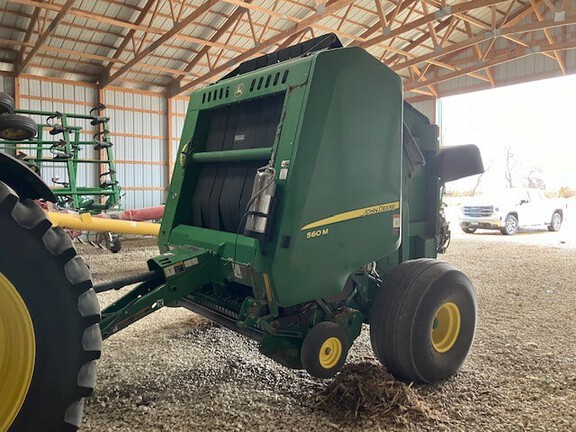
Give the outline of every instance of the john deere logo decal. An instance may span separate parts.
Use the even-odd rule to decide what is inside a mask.
[[[244,90],[244,85],[243,83],[236,85],[235,93],[235,97],[238,97],[242,95]]]

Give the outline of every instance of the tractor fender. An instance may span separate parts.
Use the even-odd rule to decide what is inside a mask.
[[[47,201],[56,202],[56,197],[44,181],[25,164],[14,157],[5,153],[0,153],[0,181],[4,183],[15,191],[22,199],[26,198],[35,199],[43,199]]]

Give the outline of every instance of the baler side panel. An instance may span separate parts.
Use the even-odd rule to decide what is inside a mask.
[[[272,282],[275,298],[280,306],[288,306],[336,294],[342,290],[349,275],[361,266],[391,253],[399,247],[400,239],[399,229],[395,229],[393,215],[400,216],[402,95],[401,81],[395,74],[361,49],[346,49],[319,53],[316,58],[309,85],[309,92],[302,117],[301,131],[296,140],[296,147],[290,167],[291,174],[286,188],[285,207],[281,215],[280,237],[290,237],[289,248],[277,243],[272,271]],[[313,223],[335,216],[332,221]]]

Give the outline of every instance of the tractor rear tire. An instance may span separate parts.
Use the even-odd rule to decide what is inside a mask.
[[[370,331],[372,346],[377,357],[390,373],[397,378],[407,382],[430,383],[445,379],[456,372],[466,359],[474,338],[476,323],[476,303],[474,289],[466,275],[447,263],[432,259],[420,259],[404,262],[393,270],[385,279],[377,294],[370,313]]]
[[[19,198],[11,188],[0,182],[0,383],[0,430],[13,432],[30,431],[75,431],[79,427],[82,415],[84,398],[92,393],[96,378],[96,361],[100,356],[102,341],[99,327],[100,309],[90,278],[89,270],[74,248],[68,235],[61,229],[52,227],[43,210],[32,200]]]
[[[37,124],[33,119],[17,114],[5,114],[0,116],[0,138],[9,141],[21,141],[30,139],[36,136],[37,132]]]
[[[9,114],[13,113],[15,107],[15,103],[13,98],[8,94],[6,93],[0,92],[0,114]]]
[[[317,324],[309,331],[304,340],[301,349],[301,361],[303,366],[311,376],[318,378],[330,378],[340,371],[344,364],[346,359],[349,347],[349,343],[348,338],[344,330],[334,322],[324,321]]]

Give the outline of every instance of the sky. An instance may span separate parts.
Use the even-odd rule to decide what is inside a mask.
[[[504,171],[506,154],[505,146],[509,145],[515,158],[519,163],[519,168],[515,169],[520,184],[521,173],[534,167],[542,170],[541,178],[545,181],[547,191],[557,191],[562,185],[576,189],[576,75],[538,81],[444,98],[440,99],[438,117],[441,128],[442,145],[475,144],[480,148],[485,168],[491,167],[483,177],[480,189],[491,189],[495,187],[505,187]],[[472,180],[461,180],[451,184],[451,190],[467,190],[476,182]]]

